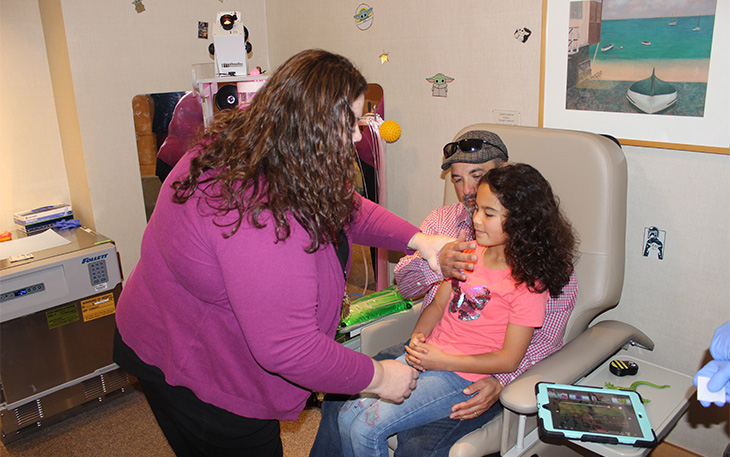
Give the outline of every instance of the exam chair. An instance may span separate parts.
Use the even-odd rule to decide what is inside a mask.
[[[578,286],[577,302],[567,325],[563,348],[530,369],[502,390],[500,399],[505,411],[483,427],[461,438],[450,450],[450,457],[481,456],[497,452],[512,455],[533,455],[538,453],[524,445],[524,437],[536,427],[536,405],[534,385],[541,381],[571,384],[592,371],[626,345],[638,345],[649,350],[653,349],[653,342],[633,326],[617,321],[604,321],[588,327],[596,316],[618,304],[623,285],[624,269],[626,216],[627,170],[625,157],[618,143],[606,137],[591,133],[528,127],[484,124],[466,126],[455,138],[470,130],[487,130],[497,133],[507,146],[511,163],[529,163],[539,170],[551,184],[565,213],[577,232],[579,240],[579,259],[575,269]],[[412,330],[420,312],[420,304],[409,311],[391,317],[364,328],[361,334],[361,351],[372,356],[382,349],[405,341]],[[457,199],[453,184],[446,174],[444,204],[456,203]],[[551,455],[569,455],[565,449]],[[395,447],[395,440],[391,438],[391,448]]]

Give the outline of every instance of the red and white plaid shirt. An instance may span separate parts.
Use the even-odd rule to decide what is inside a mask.
[[[546,316],[543,326],[535,330],[525,356],[515,372],[494,375],[504,387],[525,371],[562,347],[566,326],[576,300],[578,288],[574,272],[568,284],[564,287],[561,295],[557,298],[549,298],[546,307]],[[423,309],[431,303],[441,282],[445,279],[441,272],[434,272],[420,255],[416,253],[402,258],[394,269],[394,273],[399,292],[405,297],[419,297],[425,294],[423,301]],[[428,234],[441,234],[457,237],[461,230],[465,230],[467,242],[474,240],[474,233],[471,221],[471,216],[462,203],[458,203],[437,208],[424,220],[420,227],[422,232]]]

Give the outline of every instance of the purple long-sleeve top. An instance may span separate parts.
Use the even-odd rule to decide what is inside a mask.
[[[374,376],[371,358],[344,347],[333,340],[337,328],[345,285],[344,275],[333,245],[329,244],[310,254],[304,252],[310,241],[309,234],[291,217],[291,235],[284,241],[276,242],[273,222],[263,213],[261,220],[267,227],[259,229],[249,226],[246,218],[237,233],[227,239],[222,236],[231,228],[217,226],[212,215],[201,215],[196,197],[183,204],[172,203],[172,188],[163,185],[153,214],[143,236],[140,259],[126,283],[118,304],[116,319],[121,336],[143,361],[162,370],[169,384],[188,387],[202,400],[242,416],[263,419],[294,420],[302,410],[311,390],[335,393],[354,394],[368,386]],[[369,201],[358,197],[360,204],[352,219],[348,233],[348,244],[356,243],[403,251],[418,228]],[[191,156],[188,152],[171,173],[179,175],[188,169]],[[217,222],[230,221],[234,215],[230,214]]]

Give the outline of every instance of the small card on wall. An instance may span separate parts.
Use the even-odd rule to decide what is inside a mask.
[[[208,22],[200,21],[198,23],[198,38],[201,39],[208,39],[208,34],[209,26]]]
[[[521,113],[517,111],[499,110],[493,110],[495,124],[510,125],[521,125]]]

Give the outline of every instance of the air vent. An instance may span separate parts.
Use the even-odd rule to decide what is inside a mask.
[[[44,418],[41,404],[40,399],[35,401],[21,406],[15,409],[15,413],[18,426],[22,426],[31,423],[37,422]]]
[[[115,370],[104,375],[106,381],[105,385],[107,392],[111,392],[126,386],[131,383],[127,374],[127,373],[122,370]]]
[[[83,383],[85,398],[89,399],[92,398],[96,398],[104,395],[105,391],[102,376],[98,376],[87,380]]]

